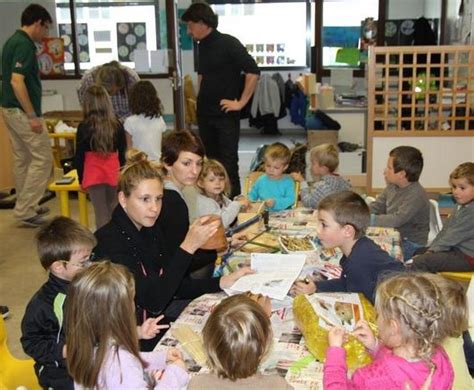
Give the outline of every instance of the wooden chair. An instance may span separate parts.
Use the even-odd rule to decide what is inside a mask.
[[[23,360],[15,358],[10,352],[7,346],[7,336],[4,321],[2,316],[0,316],[0,389],[15,389],[21,386],[30,390],[42,389],[41,388],[38,383],[38,381],[33,367],[35,362],[31,359],[25,359]]]
[[[253,171],[255,172],[250,172],[250,174],[245,179],[243,195],[248,196],[248,194],[253,186],[255,182],[260,176],[264,174],[264,172],[258,171]],[[291,208],[293,208],[297,207],[300,189],[300,183],[297,181],[295,181],[295,201]]]

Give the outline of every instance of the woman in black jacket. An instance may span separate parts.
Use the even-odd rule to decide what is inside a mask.
[[[192,299],[205,293],[216,292],[229,287],[241,276],[249,272],[249,268],[221,278],[195,280],[186,276],[194,253],[202,245],[217,231],[218,222],[207,223],[207,217],[200,218],[191,225],[179,246],[172,254],[168,251],[161,226],[157,221],[162,206],[163,190],[163,183],[158,169],[149,162],[143,152],[130,151],[127,164],[122,171],[119,183],[119,204],[114,210],[111,221],[96,232],[98,244],[94,252],[98,258],[107,258],[114,262],[125,265],[134,274],[136,289],[135,299],[137,311],[137,320],[140,325],[147,317],[155,317],[161,314],[175,296]],[[142,343],[142,349],[151,350],[159,339],[156,338]]]

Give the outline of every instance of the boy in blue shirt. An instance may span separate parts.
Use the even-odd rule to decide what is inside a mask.
[[[320,202],[318,208],[318,236],[325,248],[339,247],[343,253],[340,263],[342,270],[340,278],[336,279],[307,283],[298,281],[292,287],[292,294],[310,294],[316,292],[344,292],[363,293],[368,300],[374,303],[376,285],[380,276],[389,272],[404,270],[404,265],[394,259],[369,238],[365,236],[365,230],[369,225],[370,215],[368,206],[358,194],[350,191],[345,191],[330,195]]]
[[[288,167],[291,155],[289,148],[285,145],[281,143],[274,143],[266,148],[264,155],[264,160],[265,174],[258,178],[248,194],[248,198],[251,202],[264,201],[267,208],[271,211],[281,211],[289,208],[296,202],[295,185],[294,181],[289,175],[283,174]]]

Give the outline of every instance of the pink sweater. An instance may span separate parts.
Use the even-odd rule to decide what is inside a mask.
[[[373,363],[357,370],[350,380],[347,376],[346,353],[343,348],[335,347],[331,347],[327,349],[326,357],[326,361],[324,365],[324,389],[330,390],[345,389],[361,389],[398,390],[405,389],[407,382],[413,390],[418,389],[423,385],[427,378],[430,370],[427,364],[421,361],[410,362],[393,354],[391,350],[383,347],[376,352]],[[432,360],[436,367],[431,384],[430,389],[437,390],[451,389],[454,377],[453,369],[448,357],[443,349],[439,347],[434,354]]]

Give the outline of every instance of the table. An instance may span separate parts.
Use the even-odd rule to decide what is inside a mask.
[[[62,168],[61,165],[62,153],[61,149],[60,140],[63,140],[73,142],[75,146],[76,132],[72,132],[52,133],[48,133],[49,138],[53,140],[53,150],[54,166],[57,168]]]
[[[83,191],[79,183],[77,174],[77,170],[72,170],[64,176],[74,177],[75,180],[70,184],[64,185],[59,185],[53,182],[48,186],[48,190],[55,191],[60,203],[60,214],[66,217],[70,217],[69,192],[77,192],[78,196],[79,214],[79,221],[83,226],[89,227],[88,214],[88,205],[86,192]]]
[[[283,377],[296,389],[322,390],[323,364],[315,360],[304,345],[304,339],[300,331],[296,328],[293,318],[292,308],[286,308],[273,313],[271,319],[274,336],[274,342],[270,353],[261,366],[261,372],[265,374],[272,374],[277,373]],[[213,308],[227,295],[222,293],[204,295],[192,301],[172,326],[187,324],[191,327],[200,334]],[[187,354],[185,350],[172,335],[171,331],[167,331],[154,350],[165,350],[174,346],[183,352],[187,368],[191,376],[201,373],[209,373],[209,368],[200,366]]]

